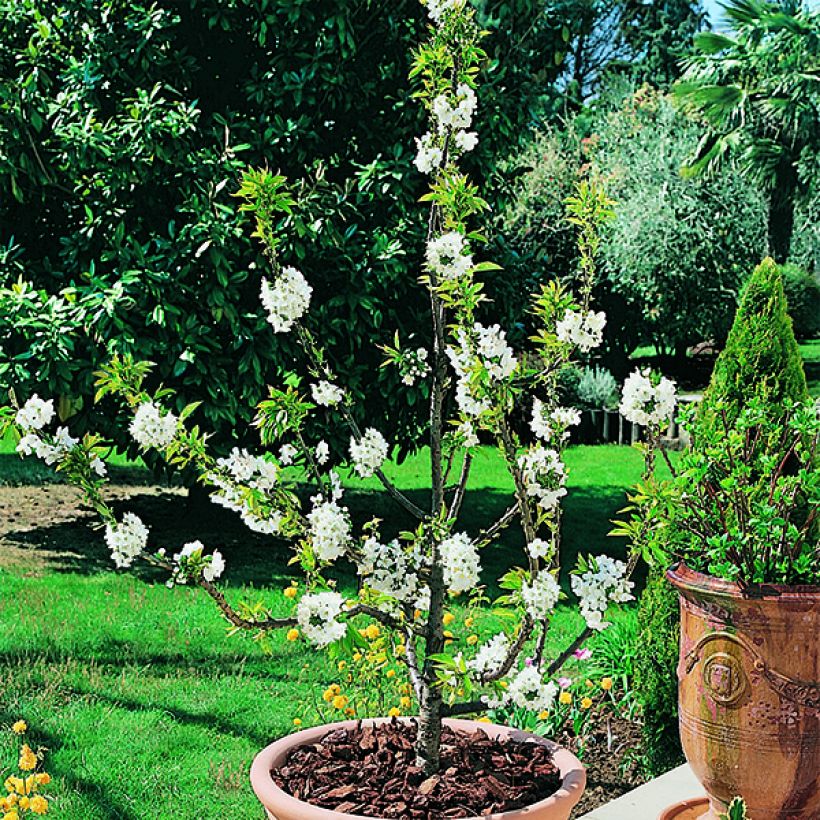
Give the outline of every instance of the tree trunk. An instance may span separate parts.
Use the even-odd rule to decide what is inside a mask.
[[[797,170],[791,162],[784,161],[778,169],[775,187],[770,196],[768,216],[768,239],[770,252],[775,261],[779,264],[786,262],[788,258],[794,226],[794,217],[795,201],[799,184]]]

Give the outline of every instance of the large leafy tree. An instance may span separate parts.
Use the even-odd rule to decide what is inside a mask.
[[[292,344],[266,333],[257,302],[263,259],[249,239],[231,197],[245,166],[267,164],[297,181],[298,203],[288,217],[286,257],[303,266],[315,288],[315,304],[328,315],[324,328],[331,357],[394,439],[410,444],[415,438],[412,390],[408,402],[395,401],[397,374],[379,367],[382,354],[366,343],[402,306],[415,304],[413,284],[420,268],[417,211],[424,180],[413,166],[414,142],[422,127],[406,77],[426,16],[417,4],[376,0],[67,0],[49,5],[33,0],[0,0],[0,324],[0,385],[64,396],[65,413],[81,407],[76,394],[91,395],[94,369],[114,350],[157,362],[156,379],[176,389],[181,402],[201,401],[200,415],[218,437],[252,441],[249,410],[264,396],[265,384],[282,384],[294,355]],[[485,0],[479,17],[496,30],[487,40],[489,87],[481,105],[482,139],[470,163],[483,174],[548,112],[565,51],[561,25],[532,0]],[[79,421],[115,434],[109,406],[95,419],[87,401]],[[417,329],[412,318],[399,325],[405,339]],[[13,287],[19,278],[32,282],[35,289]]]
[[[788,257],[794,226],[795,207],[808,192],[808,181],[800,175],[800,163],[820,150],[820,10],[811,11],[796,2],[770,3],[763,0],[730,0],[724,6],[724,14],[733,27],[730,33],[703,32],[695,38],[698,51],[689,61],[687,70],[676,87],[677,98],[703,124],[703,138],[686,168],[691,174],[706,171],[733,156],[752,180],[763,185],[769,194],[768,235],[770,250],[779,263]]]

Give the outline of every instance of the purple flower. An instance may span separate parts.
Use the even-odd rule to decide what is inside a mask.
[[[590,658],[592,654],[591,650],[587,648],[581,648],[574,651],[574,655],[577,659],[582,660],[586,660]]]
[[[556,681],[561,689],[567,689],[571,685],[572,681],[569,677],[561,677]]]
[[[533,666],[534,661],[531,657],[527,657],[524,662],[526,667],[530,667]]]

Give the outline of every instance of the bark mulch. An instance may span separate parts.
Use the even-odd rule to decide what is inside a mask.
[[[298,747],[291,752],[283,766],[270,772],[278,786],[300,800],[339,812],[381,818],[405,818],[415,820],[473,817],[525,807],[548,797],[558,789],[561,781],[549,748],[541,744],[493,740],[480,730],[470,734],[444,729],[441,750],[441,770],[429,778],[414,763],[413,743],[416,733],[415,724],[392,721],[384,724],[331,731],[315,744]]]

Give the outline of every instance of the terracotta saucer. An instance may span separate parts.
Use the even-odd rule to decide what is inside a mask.
[[[705,796],[681,801],[663,810],[657,820],[705,820],[715,816],[710,813],[710,805],[709,798]]]

